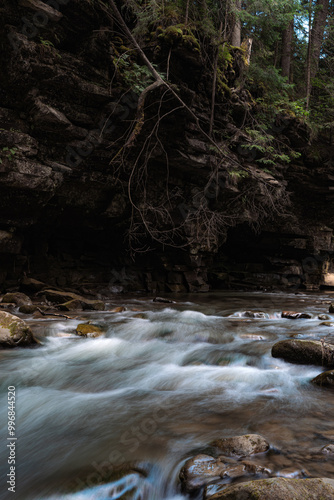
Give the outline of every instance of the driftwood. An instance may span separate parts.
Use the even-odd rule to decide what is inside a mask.
[[[71,319],[72,318],[68,316],[63,314],[57,313],[46,312],[42,310],[43,309],[37,307],[37,311],[44,316],[52,316],[59,317],[67,319]]]

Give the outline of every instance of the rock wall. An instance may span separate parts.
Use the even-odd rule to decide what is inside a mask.
[[[128,41],[106,15],[99,1],[87,0],[42,1],[38,0],[3,0],[0,10],[0,282],[3,289],[16,288],[23,275],[30,275],[60,287],[79,288],[84,292],[98,288],[101,293],[136,290],[181,292],[207,291],[210,287],[263,288],[334,286],[333,237],[334,219],[333,204],[334,174],[331,146],[322,143],[310,144],[306,128],[293,117],[283,117],[275,130],[276,136],[302,153],[302,158],[287,166],[277,165],[269,174],[256,167],[255,158],[244,153],[240,126],[252,101],[245,91],[236,91],[217,99],[216,121],[220,137],[229,136],[229,148],[222,161],[210,141],[199,129],[193,115],[162,88],[154,89],[145,100],[143,126],[136,131],[131,125],[137,117],[138,94],[130,90],[136,87],[135,77],[144,86],[151,83],[139,60],[134,67],[127,66]],[[173,51],[169,75],[185,103],[198,118],[204,131],[208,132],[210,111],[210,75],[202,71],[196,46],[188,41]],[[163,70],[167,48],[150,44],[147,50],[150,57]],[[240,67],[236,64],[225,76],[232,89]]]

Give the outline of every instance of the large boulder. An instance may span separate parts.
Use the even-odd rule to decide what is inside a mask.
[[[212,442],[211,445],[219,449],[222,454],[229,456],[243,457],[251,455],[258,453],[265,452],[269,449],[269,444],[266,439],[259,435],[255,434],[250,434],[246,435],[238,436],[227,438],[219,439]]]
[[[303,364],[311,364],[330,367],[334,367],[334,346],[330,344],[319,341],[307,340],[300,340],[290,339],[288,340],[283,340],[276,343],[272,348],[272,356],[276,358],[280,358],[292,363]]]
[[[20,346],[21,347],[32,345],[37,343],[29,326],[21,319],[7,312],[0,311],[0,346],[3,348]]]
[[[334,480],[326,478],[302,479],[271,478],[247,482],[224,488],[212,495],[204,497],[204,500],[296,500],[332,500],[334,497]]]
[[[31,305],[32,303],[31,299],[26,295],[23,293],[19,292],[16,292],[12,293],[7,293],[3,296],[2,301],[4,303],[13,303],[19,306],[27,305]]]

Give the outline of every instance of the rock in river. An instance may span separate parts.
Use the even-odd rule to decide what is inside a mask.
[[[204,497],[204,500],[295,500],[332,500],[334,497],[334,480],[326,478],[298,479],[272,478],[246,482],[231,486],[223,489],[212,495]]]
[[[276,343],[272,348],[272,356],[276,358],[281,358],[288,362],[300,364],[311,364],[330,367],[334,367],[334,346],[330,344],[311,340],[297,340],[294,339],[290,340],[283,340]]]
[[[313,365],[328,366],[329,368],[334,367],[334,345],[329,344],[315,340],[282,340],[273,345],[271,353],[274,358],[281,358],[292,363],[307,365]]]
[[[227,438],[219,439],[212,442],[211,445],[219,449],[220,452],[228,456],[232,456],[243,457],[258,453],[265,452],[269,449],[269,444],[262,436],[255,434],[250,434],[248,435],[238,436]]]
[[[28,346],[32,344],[38,344],[32,332],[28,325],[21,319],[9,313],[0,310],[0,346],[4,348],[11,347],[24,346]]]
[[[268,315],[266,313],[257,311],[246,311],[242,313],[241,316],[246,318],[263,319],[267,318]]]
[[[19,306],[26,305],[31,305],[32,303],[31,299],[26,295],[24,293],[18,292],[14,292],[16,293],[7,293],[3,296],[2,301],[4,303],[13,303]]]
[[[80,336],[88,337],[93,338],[99,337],[103,333],[101,329],[97,326],[88,323],[86,324],[82,323],[84,324],[79,324],[76,329],[76,334]]]
[[[182,468],[179,476],[184,490],[188,492],[191,492],[220,479],[233,479],[252,474],[270,474],[270,471],[264,467],[254,463],[246,461],[237,461],[236,459],[228,458],[224,456],[220,456],[216,459],[211,456],[200,454],[188,460]]]
[[[311,319],[312,317],[312,315],[308,313],[304,313],[289,311],[284,311],[281,313],[281,317],[283,318],[290,319]]]
[[[330,370],[322,373],[315,377],[311,382],[317,385],[325,387],[334,387],[334,370]]]

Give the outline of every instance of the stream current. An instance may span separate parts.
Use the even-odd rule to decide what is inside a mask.
[[[271,357],[271,346],[279,340],[289,338],[334,340],[334,327],[320,325],[319,314],[327,314],[331,294],[249,294],[237,293],[176,296],[176,304],[154,303],[146,298],[121,298],[126,310],[120,313],[100,312],[73,314],[73,319],[49,318],[26,320],[43,344],[41,348],[0,350],[0,370],[1,484],[0,499],[30,500],[115,500],[119,498],[134,500],[180,500],[189,498],[180,491],[178,473],[186,459],[203,451],[212,439],[257,432],[269,441],[272,451],[256,459],[270,469],[273,475],[295,474],[298,469],[310,477],[334,477],[334,459],[316,453],[322,446],[334,442],[334,400],[332,390],[313,386],[309,381],[322,371],[321,367],[290,364]],[[9,470],[7,440],[7,386],[16,386],[16,495],[8,491],[5,477]],[[89,321],[100,326],[107,332],[99,338],[88,339],[74,335],[76,325]],[[280,317],[283,309],[311,313],[312,319],[288,320]],[[243,311],[264,311],[265,317],[257,319],[243,317]],[[128,474],[118,474],[118,466],[130,464]]]

